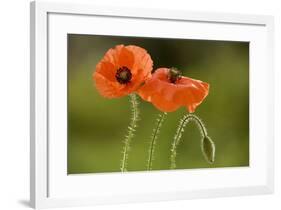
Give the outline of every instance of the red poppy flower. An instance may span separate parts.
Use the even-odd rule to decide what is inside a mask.
[[[153,62],[150,56],[145,49],[140,47],[131,45],[127,46],[121,45],[117,45],[116,47],[108,50],[100,62],[97,64],[95,72],[93,74],[93,79],[95,82],[96,87],[99,93],[103,96],[107,98],[115,98],[124,96],[129,94],[135,91],[147,78],[151,76]]]
[[[197,106],[200,105],[205,98],[208,94],[209,90],[209,84],[201,81],[182,76],[181,76],[179,71],[173,68],[170,69],[166,68],[159,68],[153,73],[151,78],[147,80],[145,84],[138,90],[138,94],[145,100],[152,103],[155,107],[164,112],[170,112],[174,111],[183,106],[187,108],[190,113],[194,112]]]

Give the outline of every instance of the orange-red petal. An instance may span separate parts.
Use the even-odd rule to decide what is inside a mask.
[[[153,63],[153,62],[150,56],[146,50],[140,47],[132,45],[128,45],[130,46],[126,46],[127,49],[131,51],[134,55],[135,59],[135,61],[133,69],[134,73],[140,69],[142,69],[142,72],[141,72],[144,77],[146,77],[151,74]]]
[[[105,78],[102,74],[97,73],[93,75],[95,81],[96,87],[99,93],[103,96],[107,98],[111,98],[120,97],[122,96],[121,92],[117,90],[119,89],[114,82],[112,82]]]
[[[132,69],[132,68],[134,64],[134,54],[129,50],[125,47],[123,47],[122,49],[121,47],[120,53],[118,57],[118,63],[119,67],[121,67],[125,66],[130,69]]]
[[[110,81],[114,82],[116,80],[115,76],[116,72],[115,67],[112,63],[106,61],[102,61],[96,66],[96,70],[95,72],[96,74],[100,74],[105,78]]]
[[[145,100],[150,102],[160,110],[164,112],[171,112],[176,110],[182,106],[186,107],[189,112],[194,112],[196,108],[204,99],[208,95],[209,89],[209,84],[203,82],[199,80],[195,80],[187,77],[183,77],[176,82],[175,84],[170,82],[168,77],[169,69],[165,68],[158,68],[152,76],[138,91],[139,95]]]
[[[182,77],[177,83],[178,89],[174,96],[175,102],[182,105],[182,106],[186,106],[186,107],[190,113],[194,112],[197,106],[201,104],[209,92],[209,84],[204,82],[186,77]]]

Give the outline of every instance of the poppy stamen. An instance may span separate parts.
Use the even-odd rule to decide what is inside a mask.
[[[176,83],[176,81],[180,79],[182,76],[181,70],[180,72],[177,68],[172,67],[172,68],[169,69],[168,79],[169,79],[171,83]]]
[[[123,66],[119,68],[116,73],[115,77],[117,81],[121,84],[126,84],[130,82],[132,77],[132,73],[131,73],[130,69],[125,66]]]

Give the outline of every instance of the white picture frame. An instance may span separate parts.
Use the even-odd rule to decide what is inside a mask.
[[[274,164],[273,154],[274,138],[273,134],[274,118],[273,95],[274,91],[273,52],[273,16],[255,15],[227,14],[199,12],[154,10],[134,8],[104,7],[74,3],[54,3],[41,1],[31,2],[31,113],[30,119],[31,125],[30,160],[31,164],[30,187],[30,198],[32,207],[37,209],[42,208],[132,202],[155,201],[178,199],[185,199],[272,193],[274,186],[273,168]],[[232,168],[224,169],[163,171],[151,172],[139,172],[104,174],[95,176],[87,175],[68,176],[65,171],[66,163],[66,138],[65,133],[57,131],[66,129],[65,94],[66,87],[65,42],[65,34],[70,33],[129,35],[184,38],[188,35],[184,32],[175,33],[182,24],[189,24],[194,28],[194,32],[189,32],[189,37],[197,39],[250,41],[250,168]],[[158,33],[151,30],[131,31],[132,27],[126,27],[121,34],[117,32],[107,31],[102,27],[89,30],[87,24],[102,23],[106,25],[115,24],[116,19],[120,25],[133,24],[135,20],[140,28],[145,24],[148,28],[158,24]],[[161,24],[168,25],[175,30],[161,31]],[[50,144],[49,139],[63,139]],[[262,80],[264,88],[258,86]],[[168,184],[170,180],[175,180],[173,184]],[[54,73],[53,69],[62,69]],[[115,184],[116,180],[123,185]],[[59,57],[60,61],[52,58]],[[232,177],[232,184],[228,183]],[[56,78],[61,79],[59,84]],[[209,33],[203,33],[208,29]],[[133,189],[132,186],[137,181]]]

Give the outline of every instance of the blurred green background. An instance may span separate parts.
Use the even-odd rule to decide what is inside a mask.
[[[207,128],[209,135],[216,144],[216,156],[215,163],[211,165],[206,162],[201,152],[199,132],[195,124],[188,124],[182,139],[182,142],[178,148],[177,163],[177,169],[245,166],[249,166],[249,42],[241,42],[197,40],[124,37],[68,34],[68,174],[80,173],[115,172],[120,171],[120,161],[124,138],[130,118],[130,105],[127,97],[116,99],[106,99],[99,95],[93,84],[92,75],[96,65],[101,59],[107,50],[118,44],[135,45],[145,48],[151,56],[154,62],[154,69],[161,67],[176,67],[182,71],[184,75],[210,83],[210,92],[206,99],[196,110],[195,114],[201,117]],[[135,137],[132,142],[128,162],[128,171],[134,171],[145,170],[147,161],[150,136],[157,116],[160,112],[149,103],[140,100],[141,119]],[[186,113],[186,109],[182,108],[177,111],[168,114],[166,120],[163,124],[157,143],[153,165],[153,170],[165,170],[170,168],[170,149],[173,137],[181,117]]]

